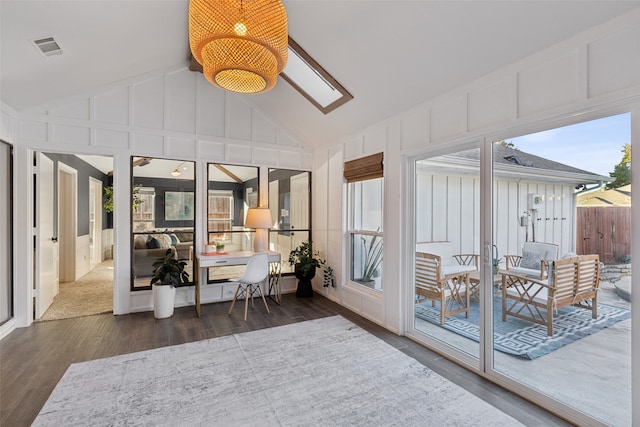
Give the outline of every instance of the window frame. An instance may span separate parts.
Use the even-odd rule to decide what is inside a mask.
[[[377,177],[366,178],[353,181],[347,183],[347,219],[346,244],[348,256],[348,263],[347,267],[348,271],[347,278],[348,283],[364,288],[368,288],[381,293],[384,289],[384,209],[385,211],[384,197],[385,187],[384,176],[375,176]],[[355,215],[359,212],[362,216],[363,210],[361,205],[356,211],[356,199],[357,195],[354,186],[361,185],[365,182],[370,182],[375,180],[380,180],[379,198],[380,208],[380,224],[376,230],[369,229],[365,227],[356,227],[356,220]],[[362,239],[365,249],[367,244],[371,244],[371,240],[367,240],[367,236],[374,240],[373,246],[375,246],[375,239],[380,238],[381,252],[381,256],[378,269],[380,270],[379,275],[380,279],[373,284],[356,280],[355,273],[355,264],[356,250],[353,248],[358,237]]]

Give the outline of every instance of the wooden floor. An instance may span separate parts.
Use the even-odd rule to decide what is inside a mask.
[[[262,304],[256,304],[245,323],[242,319],[242,306],[236,308],[231,316],[226,315],[230,302],[203,305],[201,319],[196,318],[193,308],[178,308],[171,319],[155,320],[152,312],[116,316],[105,314],[78,318],[36,323],[30,327],[17,329],[0,342],[0,426],[29,426],[70,364],[100,358],[271,327],[340,314],[445,377],[527,425],[561,426],[569,425],[549,413],[407,339],[395,335],[319,295],[308,299],[297,299],[293,294],[283,295],[282,305],[270,304],[271,314],[267,315]],[[470,420],[470,425],[482,425],[482,420]]]

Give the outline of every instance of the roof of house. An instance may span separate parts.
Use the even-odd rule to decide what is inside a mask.
[[[493,151],[493,158],[496,169],[502,173],[518,176],[535,176],[546,181],[571,182],[577,184],[584,184],[606,182],[611,182],[611,178],[551,160],[501,144],[494,144]],[[477,164],[480,159],[480,148],[466,150],[425,160],[424,163],[428,163],[433,166],[432,161],[445,163],[462,167],[462,162],[470,165]]]
[[[622,187],[611,189],[604,189],[583,194],[578,195],[577,200],[577,206],[631,206],[631,184]]]

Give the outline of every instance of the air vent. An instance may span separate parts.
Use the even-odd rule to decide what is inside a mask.
[[[56,55],[60,55],[63,53],[60,46],[53,37],[40,38],[42,39],[33,40],[33,42],[38,49],[43,55],[47,57]]]

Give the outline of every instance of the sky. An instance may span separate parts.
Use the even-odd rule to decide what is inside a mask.
[[[630,113],[623,114],[540,132],[506,140],[513,143],[519,150],[601,175],[608,176],[614,169],[615,165],[621,161],[623,154],[622,150],[624,145],[631,142]]]

